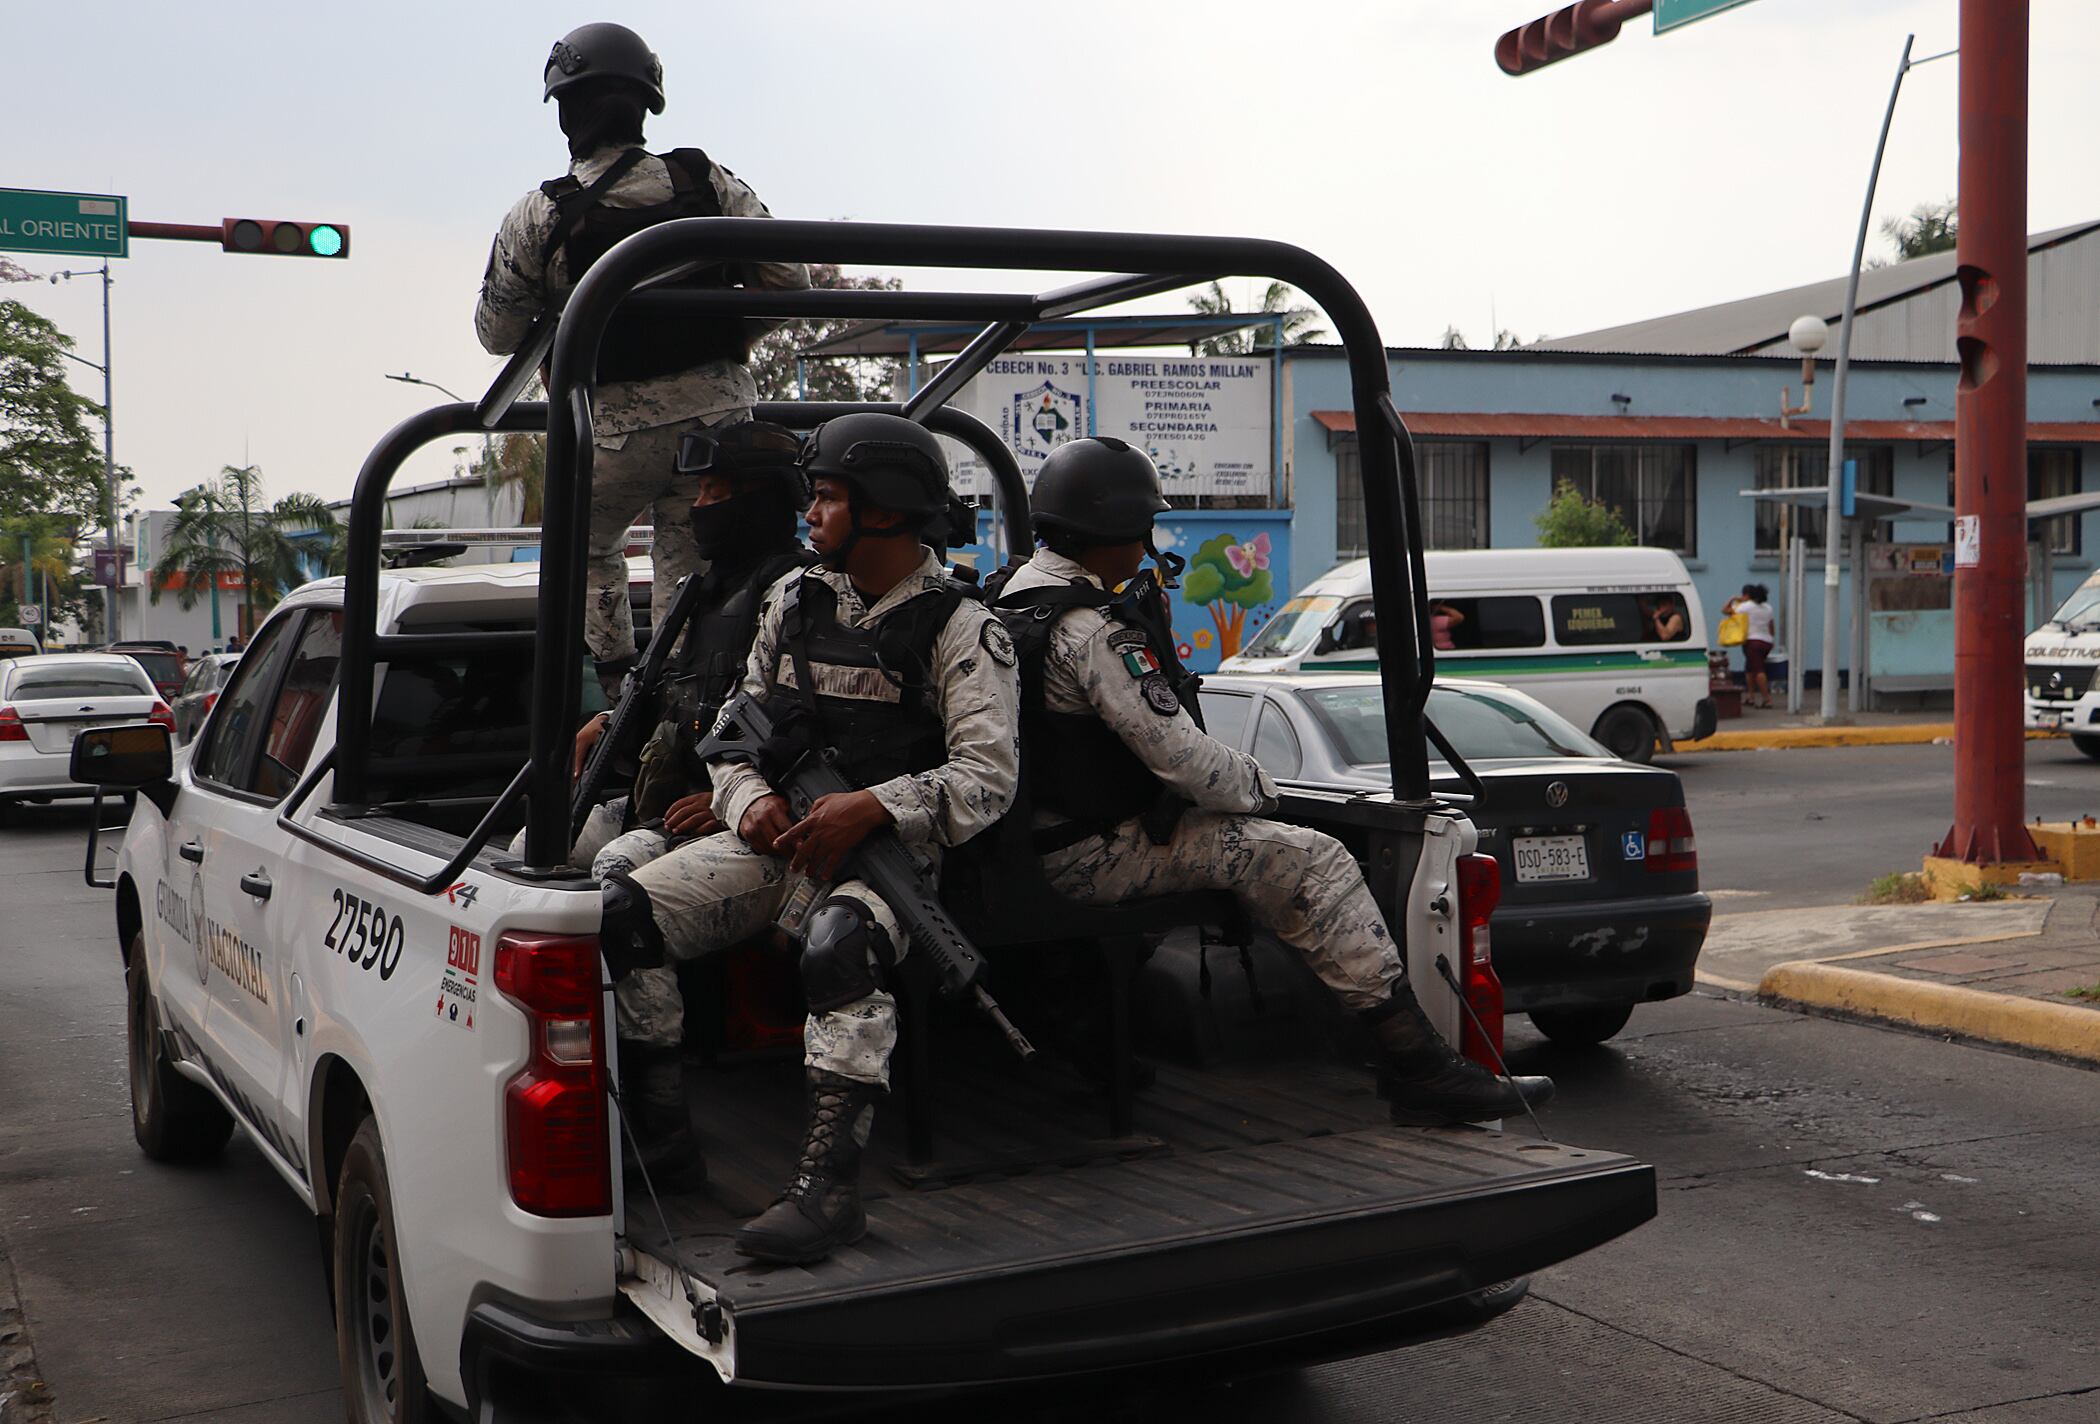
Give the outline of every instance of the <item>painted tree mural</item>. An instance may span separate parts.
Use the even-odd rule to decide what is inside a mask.
[[[1218,633],[1220,660],[1239,653],[1247,612],[1273,600],[1274,592],[1270,569],[1271,541],[1267,531],[1242,544],[1232,533],[1219,534],[1199,545],[1183,577],[1182,597],[1188,603],[1206,608]]]

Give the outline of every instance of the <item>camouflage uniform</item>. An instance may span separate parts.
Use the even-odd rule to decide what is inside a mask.
[[[959,845],[997,821],[1013,801],[1018,775],[1018,685],[1011,657],[995,658],[986,650],[1007,641],[984,631],[994,615],[973,601],[961,604],[935,640],[931,662],[935,683],[928,702],[945,726],[946,763],[869,787],[892,818],[899,838],[930,863],[945,846]],[[646,891],[671,957],[690,958],[716,952],[764,928],[779,912],[788,884],[787,860],[755,852],[731,829],[683,846],[637,869],[632,879]],[[808,1018],[805,1029],[805,1065],[852,1081],[887,1086],[887,1063],[896,1038],[895,1000],[880,989],[863,1000]],[[919,569],[869,607],[846,574],[824,569],[811,571],[836,593],[838,621],[849,629],[881,623],[898,606],[943,582],[940,564],[929,551]],[[794,673],[782,639],[782,592],[798,572],[769,589],[744,681],[744,691],[763,696],[772,680],[791,685]],[[711,763],[716,812],[726,826],[737,829],[750,808],[774,789],[748,764]],[[901,955],[908,943],[894,914],[873,890],[850,879],[831,891],[861,901]],[[887,685],[847,694],[895,699],[897,690]]]
[[[674,473],[678,441],[689,430],[749,420],[757,392],[748,365],[723,359],[663,378],[604,384],[593,399],[593,458],[585,642],[598,660],[631,657],[635,649],[624,556],[625,532],[642,510],[651,510],[655,528],[653,614],[662,619],[678,581],[702,568],[687,520],[699,477]],[[495,237],[475,314],[476,332],[485,349],[499,355],[517,350],[536,318],[561,305],[572,288],[562,248],[541,260],[556,219],[555,204],[536,187],[512,206]],[[606,191],[604,202],[622,208],[668,203],[674,190],[662,159],[647,156]],[[770,214],[748,185],[717,164],[711,174],[724,216],[769,218]],[[778,289],[808,288],[808,271],[802,264],[753,263],[743,274],[748,286]],[[609,146],[571,164],[570,173],[587,186],[627,150]]]
[[[1058,617],[1044,661],[1045,705],[1051,712],[1099,717],[1166,787],[1193,802],[1166,845],[1154,844],[1136,818],[1043,856],[1044,871],[1057,890],[1084,903],[1107,903],[1195,890],[1229,890],[1254,921],[1300,953],[1318,976],[1352,1011],[1376,1008],[1405,980],[1404,961],[1359,870],[1346,848],[1325,833],[1263,817],[1276,806],[1276,787],[1255,759],[1205,734],[1170,696],[1150,701],[1142,678],[1109,641],[1120,626],[1094,608],[1073,608]],[[1041,549],[1009,582],[1003,594],[1076,582],[1100,583],[1074,560]],[[1059,818],[1039,812],[1041,822],[1055,825]]]

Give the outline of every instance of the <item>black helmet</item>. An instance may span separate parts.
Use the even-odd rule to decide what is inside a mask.
[[[660,61],[637,32],[616,23],[600,22],[575,28],[553,46],[544,69],[545,86],[543,102],[586,82],[605,79],[624,80],[637,86],[645,93],[651,113],[664,112],[663,73]]]
[[[946,521],[951,495],[947,458],[937,436],[920,424],[902,416],[877,412],[862,412],[835,418],[818,426],[809,437],[800,462],[809,479],[830,478],[847,482],[868,504],[922,521],[937,516]]]
[[[717,474],[727,477],[740,489],[778,486],[790,492],[800,508],[809,502],[808,482],[798,465],[804,441],[789,428],[768,422],[749,420],[722,427],[686,433],[681,439],[675,467],[679,474]]]
[[[1031,512],[1038,532],[1069,534],[1095,543],[1118,544],[1149,540],[1154,517],[1169,509],[1154,462],[1142,451],[1117,438],[1102,436],[1070,440],[1052,452],[1038,472],[1031,495]]]

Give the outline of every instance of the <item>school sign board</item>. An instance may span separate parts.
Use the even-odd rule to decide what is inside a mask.
[[[128,203],[123,196],[11,189],[0,189],[0,251],[32,252],[81,257],[122,258],[128,256]]]
[[[993,360],[951,403],[985,422],[1013,450],[1029,483],[1051,452],[1068,441],[1092,434],[1124,438],[1151,454],[1168,495],[1268,495],[1272,488],[1272,370],[1267,355],[1203,357],[1124,353],[1087,357],[1082,351],[1010,355]],[[959,493],[990,494],[989,472],[959,442],[948,442]]]

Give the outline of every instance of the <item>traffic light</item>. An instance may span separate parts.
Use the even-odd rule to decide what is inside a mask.
[[[1615,40],[1626,19],[1649,12],[1652,0],[1579,0],[1575,3],[1503,34],[1494,45],[1497,64],[1508,74],[1521,75],[1570,56]]]
[[[278,220],[230,219],[221,221],[221,250],[235,253],[330,258],[346,258],[349,254],[349,229],[345,224]]]

